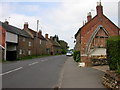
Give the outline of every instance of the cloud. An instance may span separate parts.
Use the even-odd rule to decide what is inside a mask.
[[[1,14],[2,12],[4,16],[5,14],[4,18],[7,17],[5,18],[11,17],[10,20],[10,24],[20,28],[24,28],[23,27],[24,22],[28,22],[30,28],[36,30],[36,21],[39,20],[40,20],[39,29],[42,29],[43,33],[43,34],[47,33],[50,35],[55,35],[55,34],[59,35],[60,39],[62,39],[68,42],[71,48],[75,47],[74,46],[74,42],[73,44],[74,39],[74,35],[83,24],[83,20],[84,22],[86,19],[87,13],[91,11],[91,9],[93,9],[92,14],[94,17],[96,14],[96,2],[99,0],[90,0],[92,1],[84,0],[62,0],[58,6],[46,8],[45,9],[41,6],[37,5],[19,5],[19,7],[23,7],[21,9],[17,8],[16,9],[16,4],[15,6],[11,4],[12,5],[7,4],[5,7],[5,5],[1,6],[5,9],[4,10],[3,12],[0,11]],[[107,15],[111,20],[117,24],[117,1],[119,0],[114,0],[114,3],[113,0],[105,0],[105,2],[102,2],[103,8],[104,6],[104,11],[105,15]],[[16,12],[16,10],[20,10],[24,11],[22,13]],[[30,12],[34,13],[34,15],[29,15]],[[51,3],[52,2],[48,3],[51,4]],[[11,8],[12,10],[12,11],[10,10]],[[4,20],[2,19],[1,19],[2,21]],[[40,3],[39,1],[38,3]]]

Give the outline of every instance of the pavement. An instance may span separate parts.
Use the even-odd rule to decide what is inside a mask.
[[[109,70],[109,66],[107,65],[103,65],[105,66],[93,66],[92,68],[99,70],[103,72],[106,72],[106,70]]]
[[[90,67],[78,67],[77,63],[75,62],[74,61],[72,57],[69,57],[65,63],[61,74],[61,79],[59,83],[59,88],[102,88],[106,90],[104,86],[102,84],[102,77],[104,74],[105,73],[101,71]]]

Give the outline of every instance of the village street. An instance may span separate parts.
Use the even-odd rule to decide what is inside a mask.
[[[104,87],[101,82],[102,82],[101,79],[104,73],[90,67],[81,68],[77,66],[77,64],[73,61],[72,57],[68,57],[64,55],[60,55],[62,56],[52,56],[46,57],[30,60],[21,61],[9,62],[3,64],[2,67],[3,72],[4,73],[0,74],[2,77],[2,84],[3,88],[53,88],[57,86],[61,88],[104,88]]]

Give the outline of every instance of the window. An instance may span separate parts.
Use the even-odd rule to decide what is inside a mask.
[[[28,50],[28,55],[31,55],[31,50]]]
[[[22,52],[22,49],[20,49],[19,53],[21,56]]]
[[[31,42],[29,42],[29,46],[31,46]]]
[[[40,39],[40,43],[41,45],[41,41]]]

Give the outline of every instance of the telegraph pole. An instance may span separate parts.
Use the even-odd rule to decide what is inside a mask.
[[[38,46],[37,41],[38,43],[37,39],[38,41],[38,32],[39,24],[39,20],[37,20],[37,27],[36,38],[36,55],[37,57],[37,52]]]

